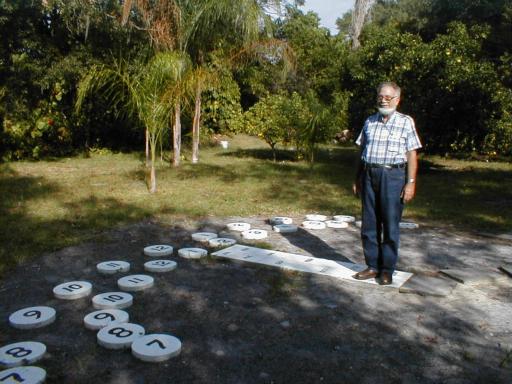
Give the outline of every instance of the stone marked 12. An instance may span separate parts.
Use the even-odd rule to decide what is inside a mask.
[[[55,297],[60,299],[69,300],[73,300],[85,297],[91,294],[92,290],[92,284],[88,282],[84,281],[73,281],[69,282],[63,283],[53,288],[53,292]]]
[[[46,371],[41,368],[33,366],[22,366],[20,367],[16,367],[1,371],[0,372],[0,383],[4,384],[13,384],[17,383],[30,384],[38,384],[43,383],[46,378]]]
[[[0,348],[0,365],[7,367],[14,367],[27,364],[30,364],[39,360],[42,358],[46,351],[46,347],[43,343],[31,341],[23,341],[4,346]]]
[[[210,240],[218,237],[219,236],[215,233],[209,232],[199,232],[191,235],[192,239],[195,241],[201,242],[204,243],[208,243],[209,241]]]
[[[123,323],[121,324],[112,324],[105,327],[98,331],[97,336],[98,344],[108,349],[118,349],[129,348],[134,341],[145,334],[145,331],[143,327],[137,324],[129,323]]]
[[[159,362],[167,360],[180,354],[182,344],[180,340],[173,336],[165,334],[148,334],[137,339],[132,343],[131,348],[133,356],[143,361],[150,362]]]
[[[104,309],[92,312],[86,315],[83,320],[86,328],[92,330],[98,330],[111,324],[116,323],[127,323],[129,320],[129,314],[123,310],[115,309]]]
[[[54,322],[56,317],[56,312],[53,308],[45,306],[35,306],[21,309],[13,313],[9,316],[9,323],[12,327],[20,329],[31,329],[36,328],[43,327]]]
[[[154,283],[154,279],[152,276],[139,274],[137,275],[131,275],[120,278],[117,283],[120,289],[126,291],[138,291],[146,289],[153,287]]]
[[[208,253],[207,250],[200,248],[183,248],[178,251],[179,256],[184,258],[191,259],[199,259],[202,257],[207,256]]]
[[[156,273],[164,272],[168,272],[173,270],[177,267],[177,263],[175,261],[169,260],[159,259],[161,260],[153,260],[145,263],[144,265],[144,269],[149,272],[158,272]]]
[[[170,245],[152,245],[144,248],[144,253],[146,256],[155,257],[160,257],[172,255],[173,251],[173,247]]]
[[[109,292],[95,295],[92,300],[93,307],[97,309],[123,309],[131,306],[133,302],[133,297],[131,294],[124,292]]]
[[[99,273],[110,275],[113,274],[127,272],[130,270],[130,263],[129,263],[125,261],[107,261],[99,263],[96,267]]]

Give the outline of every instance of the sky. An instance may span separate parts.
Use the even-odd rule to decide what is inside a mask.
[[[355,0],[305,0],[305,5],[299,8],[305,13],[312,11],[318,14],[320,18],[320,22],[321,26],[328,28],[331,32],[332,35],[337,34],[338,31],[335,23],[337,18],[339,18],[350,9],[354,6]]]

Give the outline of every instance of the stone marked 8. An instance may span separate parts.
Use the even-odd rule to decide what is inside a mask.
[[[94,296],[92,300],[93,307],[97,309],[123,309],[131,306],[133,302],[133,296],[125,292],[108,292]]]
[[[143,361],[150,362],[159,362],[167,360],[180,354],[182,344],[180,340],[173,336],[165,334],[148,334],[137,339],[132,343],[131,348],[133,356]]]
[[[165,260],[161,259],[163,260],[155,260],[147,262],[144,265],[144,269],[149,272],[166,272],[174,270],[177,266],[177,263],[171,260]]]
[[[148,275],[137,274],[139,275],[131,275],[123,277],[118,280],[118,285],[121,290],[128,291],[138,291],[150,288],[154,285],[154,278]]]
[[[128,272],[130,269],[130,263],[123,261],[108,261],[97,264],[97,271],[103,274],[115,274],[121,272]]]
[[[169,245],[151,245],[153,246],[148,246],[144,248],[144,253],[146,256],[155,257],[159,257],[172,255],[173,251],[173,247]]]
[[[127,323],[129,320],[129,314],[123,310],[115,309],[104,309],[92,312],[86,315],[83,320],[86,328],[92,330],[98,330],[104,327],[114,323]]]
[[[137,324],[129,323],[124,323],[122,324],[112,324],[105,327],[98,331],[97,336],[98,344],[108,349],[118,349],[129,348],[134,341],[145,334],[145,331],[143,327]]]
[[[16,383],[31,384],[38,384],[43,383],[46,378],[46,371],[41,368],[33,366],[22,366],[0,371],[0,383],[12,384]]]
[[[31,329],[36,328],[43,327],[49,324],[53,323],[56,317],[56,312],[53,308],[45,306],[35,306],[21,309],[13,313],[9,316],[9,323],[12,327],[20,329]]]
[[[46,347],[43,343],[31,341],[23,341],[4,346],[0,348],[0,365],[7,367],[14,367],[35,362],[42,358],[46,351]]]
[[[53,288],[53,292],[55,297],[60,299],[71,300],[78,299],[90,295],[92,291],[92,284],[88,282],[84,281],[72,281],[70,282],[63,283]]]

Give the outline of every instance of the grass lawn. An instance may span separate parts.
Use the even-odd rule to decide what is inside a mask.
[[[196,218],[209,216],[296,215],[311,213],[359,215],[360,203],[351,193],[356,152],[354,148],[322,147],[314,166],[289,160],[272,161],[270,150],[262,141],[246,136],[238,136],[231,139],[229,149],[223,149],[219,146],[202,148],[199,163],[194,165],[186,158],[179,169],[172,169],[167,162],[157,165],[157,194],[149,194],[145,182],[144,154],[94,154],[89,158],[67,158],[51,161],[6,163],[0,165],[0,222],[1,226],[0,275],[10,266],[33,256],[91,238],[101,239],[101,232],[105,229],[151,217],[167,224],[178,218]],[[461,230],[512,232],[512,164],[462,161],[423,156],[420,164],[417,199],[405,209],[405,218],[433,225],[452,225]],[[281,152],[282,158],[291,158],[287,152]]]

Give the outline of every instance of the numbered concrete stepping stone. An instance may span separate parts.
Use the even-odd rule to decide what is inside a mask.
[[[268,232],[266,230],[258,229],[251,229],[241,233],[241,235],[244,239],[257,240],[266,238],[268,236]]]
[[[165,334],[148,334],[137,339],[132,343],[131,348],[133,356],[143,361],[150,362],[159,362],[167,360],[180,354],[182,344],[180,340],[173,336]]]
[[[362,222],[363,221],[359,220],[355,222],[356,227],[361,228],[362,226]]]
[[[339,229],[343,228],[347,228],[349,226],[348,222],[342,221],[329,220],[325,222],[325,223],[327,227]]]
[[[98,331],[97,336],[98,344],[108,349],[118,349],[129,348],[135,340],[145,335],[145,331],[143,327],[137,324],[129,323],[124,323],[122,324],[112,324],[105,327]]]
[[[228,230],[237,231],[242,232],[250,230],[251,226],[249,223],[239,222],[236,222],[232,223],[228,223],[227,226]]]
[[[0,348],[0,365],[7,367],[14,367],[27,364],[30,364],[39,360],[43,357],[46,351],[46,346],[40,342],[28,341],[23,341],[4,346]]]
[[[236,240],[228,238],[216,238],[209,240],[209,246],[217,248],[231,246],[237,243]]]
[[[115,309],[103,309],[88,314],[84,317],[83,321],[86,328],[92,330],[98,330],[112,324],[117,323],[127,323],[129,320],[129,314],[123,310]]]
[[[108,261],[97,264],[97,268],[98,272],[104,274],[109,275],[118,273],[127,272],[130,270],[130,263],[123,261]]]
[[[192,238],[195,242],[196,241],[204,243],[208,243],[209,241],[210,240],[218,237],[219,236],[215,233],[209,232],[200,232],[192,234]]]
[[[400,222],[399,225],[400,228],[403,229],[415,229],[419,228],[419,225],[417,223],[409,222]]]
[[[345,222],[352,223],[356,221],[356,220],[354,216],[342,215],[334,215],[333,218],[334,221]]]
[[[84,281],[74,281],[70,282],[67,282],[54,287],[53,292],[55,297],[60,299],[69,300],[73,300],[85,297],[90,295],[92,291],[92,284],[88,282]]]
[[[188,259],[199,259],[203,257],[207,256],[208,253],[207,250],[200,248],[183,248],[178,251],[179,256]]]
[[[123,309],[129,307],[133,304],[133,297],[131,294],[124,292],[109,292],[95,295],[92,300],[93,307],[97,309]]]
[[[327,220],[327,216],[318,214],[309,214],[305,216],[306,221],[322,221],[322,222]]]
[[[43,383],[46,378],[46,371],[41,368],[33,366],[22,366],[0,371],[0,383],[11,384],[17,383],[30,384],[38,384]]]
[[[144,265],[144,269],[149,272],[157,272],[155,273],[168,272],[173,270],[177,267],[177,263],[173,261],[169,260],[165,260],[161,259],[163,260],[155,260],[147,262]]]
[[[12,327],[20,329],[31,329],[43,327],[54,322],[56,317],[56,312],[53,308],[45,306],[37,306],[35,307],[30,307],[19,310],[13,313],[9,317],[9,323]]]
[[[307,220],[302,222],[302,226],[307,229],[315,229],[313,230],[321,229],[325,229],[326,227],[326,226],[325,222],[321,221]]]
[[[296,232],[298,231],[298,227],[296,225],[290,224],[277,224],[279,225],[274,225],[273,228],[274,231],[280,233],[291,233]]]
[[[154,279],[152,276],[139,274],[137,275],[131,275],[123,277],[118,280],[118,285],[121,290],[128,291],[139,291],[147,289],[153,287],[154,283]]]
[[[270,219],[270,223],[273,225],[290,224],[294,223],[293,222],[293,219],[289,217],[277,216]]]
[[[148,246],[144,248],[144,253],[146,256],[155,257],[160,257],[172,255],[173,251],[173,247],[169,245],[151,245],[153,246]]]

